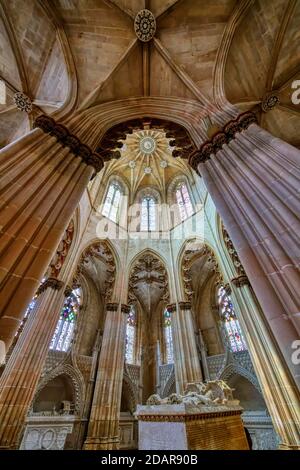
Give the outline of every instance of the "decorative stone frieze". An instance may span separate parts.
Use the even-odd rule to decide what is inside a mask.
[[[37,292],[37,295],[39,295],[43,292],[48,288],[59,291],[63,286],[64,284],[63,282],[55,278],[49,278],[43,282],[40,286]]]
[[[213,136],[210,140],[206,142],[201,146],[199,150],[194,151],[189,157],[189,163],[195,171],[198,171],[198,167],[199,163],[203,163],[209,159],[211,155],[217,153],[217,151],[221,149],[224,144],[228,144],[228,143],[235,138],[235,134],[247,129],[252,123],[257,123],[257,119],[255,114],[251,112],[246,112],[241,114],[234,120],[229,121],[226,125],[221,132],[219,132]]]
[[[245,275],[241,275],[232,279],[231,280],[232,283],[238,288],[242,287],[246,285],[250,285],[250,283],[248,277],[244,274]]]
[[[106,310],[109,311],[113,312],[118,310],[119,304],[117,303],[107,303],[106,306]]]
[[[57,122],[52,118],[46,115],[39,115],[34,122],[34,126],[41,129],[45,133],[55,137],[60,144],[64,147],[68,147],[73,154],[81,158],[87,165],[92,166],[97,173],[102,169],[104,165],[102,157],[97,153],[93,153],[89,146],[82,143],[79,138],[69,132],[69,130],[63,125]]]
[[[191,302],[182,301],[178,303],[180,309],[183,310],[191,310]]]

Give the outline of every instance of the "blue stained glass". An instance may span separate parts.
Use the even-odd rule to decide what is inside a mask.
[[[236,316],[232,302],[230,296],[226,292],[225,287],[221,286],[218,292],[218,296],[221,313],[221,318],[223,322],[231,350],[235,352],[247,350],[247,346],[240,327],[239,322]]]

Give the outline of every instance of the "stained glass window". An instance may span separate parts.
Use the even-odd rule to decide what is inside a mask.
[[[154,197],[152,196],[146,196],[142,198],[141,207],[141,230],[144,231],[152,231],[156,230],[156,201]]]
[[[50,349],[54,350],[63,351],[68,351],[73,337],[75,324],[81,302],[81,288],[76,288],[78,289],[74,289],[70,295],[66,297],[55,332],[51,341]]]
[[[164,313],[164,320],[163,324],[164,328],[164,333],[166,352],[166,359],[168,364],[173,363],[174,363],[173,345],[172,330],[172,324],[171,313],[166,309]]]
[[[221,318],[223,322],[225,329],[226,335],[228,339],[230,348],[234,352],[242,351],[247,349],[246,343],[241,330],[238,319],[237,319],[232,302],[230,297],[227,293],[225,287],[221,286],[218,291],[218,297],[220,309]]]
[[[130,364],[134,363],[134,351],[135,347],[136,325],[136,316],[135,309],[133,305],[131,305],[131,308],[127,318],[126,335],[126,342],[125,361]]]
[[[182,183],[181,183],[177,186],[176,191],[176,198],[179,209],[180,217],[182,221],[186,219],[194,213],[193,208],[189,194],[186,184]]]
[[[107,193],[102,212],[102,216],[103,215],[108,218],[115,222],[117,222],[117,221],[119,214],[119,210],[122,192],[119,184],[115,182],[114,182],[110,184],[110,185]]]

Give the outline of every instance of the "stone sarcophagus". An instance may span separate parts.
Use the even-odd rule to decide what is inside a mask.
[[[137,416],[139,424],[139,450],[248,450],[249,448],[241,417],[242,410],[238,401],[233,399],[231,390],[223,381],[215,381],[204,384],[189,384],[184,395],[173,394],[163,400],[157,395],[152,395],[145,406],[139,405],[137,409]]]

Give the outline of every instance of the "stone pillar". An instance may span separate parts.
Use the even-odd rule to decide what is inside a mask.
[[[31,312],[17,343],[12,352],[0,380],[0,448],[5,449],[18,449],[22,430],[26,416],[34,395],[49,349],[49,345],[55,330],[64,301],[64,293],[61,288],[63,283],[56,279],[49,278],[41,287],[41,292],[32,311]]]
[[[300,229],[298,192],[300,183],[300,151],[257,126],[255,115],[249,112],[241,115],[235,120],[228,123],[222,132],[217,134],[190,157],[190,164],[200,173],[230,236],[261,306],[268,325],[296,383],[300,384],[300,367],[292,361],[293,343],[299,339],[300,325],[300,306],[299,287],[300,283],[299,262],[300,257],[299,236]],[[289,380],[289,388],[297,387]]]
[[[198,338],[198,341],[201,358],[202,367],[203,371],[204,379],[206,381],[210,380],[209,367],[208,368],[207,355],[207,350],[203,337],[201,330],[199,329],[197,333],[196,334]]]
[[[264,396],[275,430],[281,440],[280,448],[285,449],[300,449],[300,418],[299,397],[297,391],[293,385],[292,379],[288,369],[265,319],[247,278],[244,274],[232,279],[231,283],[232,287],[231,296],[235,306],[239,314],[239,318],[249,349],[250,356]]]
[[[38,287],[41,280],[47,269],[65,229],[93,173],[103,167],[102,159],[83,144],[63,126],[47,116],[39,116],[36,121],[36,125],[41,128],[34,130],[22,138],[0,150],[0,217],[1,221],[0,258],[0,340],[5,343],[7,352],[22,319],[23,314]]]
[[[111,450],[119,448],[119,422],[123,377],[125,354],[126,334],[127,316],[130,310],[129,306],[123,304],[113,303],[108,303],[106,307],[106,316],[96,381],[89,424],[87,437],[84,446],[84,450]]]
[[[178,304],[172,304],[167,307],[172,316],[172,328],[174,352],[175,368],[177,382],[178,392],[182,394],[187,384],[187,383],[200,382],[202,381],[202,376],[197,347],[190,302],[178,302]]]

